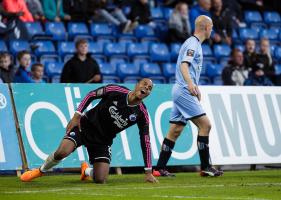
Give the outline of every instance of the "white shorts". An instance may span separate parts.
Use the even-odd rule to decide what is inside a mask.
[[[197,97],[191,95],[187,89],[183,87],[176,84],[173,87],[172,91],[173,105],[170,117],[170,123],[172,123],[186,125],[187,121],[191,119],[192,119],[205,115],[205,113]]]

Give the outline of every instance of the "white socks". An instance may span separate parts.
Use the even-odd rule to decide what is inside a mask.
[[[45,161],[44,164],[40,167],[40,171],[43,172],[45,172],[55,166],[61,161],[59,160],[55,160],[54,157],[54,153],[52,153],[52,155],[51,153]]]
[[[86,168],[85,171],[85,175],[88,176],[93,177],[93,168]]]

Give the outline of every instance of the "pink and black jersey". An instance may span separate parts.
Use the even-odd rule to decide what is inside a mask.
[[[149,120],[148,113],[144,104],[142,103],[138,105],[128,105],[128,95],[130,91],[128,88],[122,86],[114,85],[107,85],[107,86],[99,88],[88,93],[86,97],[83,99],[78,108],[77,111],[82,113],[93,100],[98,99],[102,99],[96,106],[85,113],[85,117],[91,126],[93,130],[85,136],[85,143],[89,145],[92,144],[99,144],[112,145],[114,139],[118,133],[127,128],[137,123],[139,130],[140,138],[142,150],[146,167],[151,169],[151,153],[149,133]]]

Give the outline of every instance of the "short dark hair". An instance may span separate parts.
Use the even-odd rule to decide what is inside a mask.
[[[17,55],[17,60],[20,61],[20,60],[24,55],[29,54],[30,56],[30,52],[26,50],[22,50],[24,51],[20,51]]]
[[[44,68],[44,65],[40,63],[36,63],[31,66],[31,70],[32,72],[36,70],[37,67],[41,67]]]
[[[233,48],[235,49],[232,49],[231,53],[231,57],[232,57],[237,53],[241,53],[243,52],[239,49],[237,48]]]
[[[88,44],[88,40],[84,39],[78,39],[75,43],[75,44],[76,50],[80,44]]]

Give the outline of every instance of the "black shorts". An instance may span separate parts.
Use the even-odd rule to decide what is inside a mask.
[[[94,131],[91,129],[87,128],[87,126],[85,126],[85,122],[83,123],[82,117],[81,120],[81,128],[82,127],[82,122],[83,124],[84,125],[81,132],[79,131],[78,127],[74,127],[65,137],[64,135],[64,139],[67,139],[73,141],[75,145],[75,150],[82,145],[85,145],[87,149],[88,154],[89,158],[91,164],[94,164],[96,162],[104,162],[110,164],[111,160],[111,145],[92,143],[93,144],[88,144],[86,145],[85,140],[85,134],[89,134],[89,131]],[[95,133],[90,133],[93,134]]]

